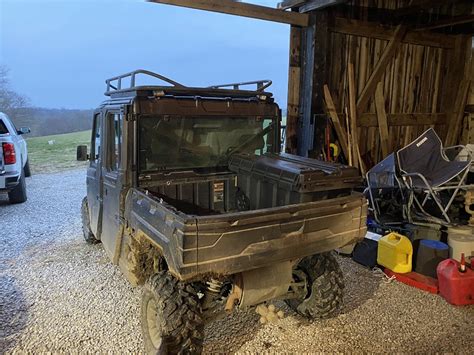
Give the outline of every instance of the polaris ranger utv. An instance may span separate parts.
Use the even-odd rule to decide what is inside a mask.
[[[274,299],[283,299],[297,312],[312,319],[334,316],[342,306],[343,276],[332,251],[365,237],[367,204],[365,198],[352,190],[362,181],[356,168],[280,153],[280,132],[281,111],[266,89],[272,82],[266,81],[199,88],[188,87],[155,73],[139,70],[106,80],[108,98],[94,113],[90,155],[86,146],[78,146],[78,159],[90,161],[87,173],[87,194],[82,203],[83,235],[88,243],[102,242],[106,252],[133,285],[144,284],[141,313],[143,335],[148,353],[199,353],[202,348],[204,324],[238,308],[253,306]],[[136,85],[139,74],[166,82],[163,86]],[[242,90],[241,85],[257,85],[256,90]]]

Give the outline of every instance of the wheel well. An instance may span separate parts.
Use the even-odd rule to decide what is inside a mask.
[[[124,241],[120,258],[119,263],[125,275],[133,285],[143,285],[150,276],[158,272],[168,270],[168,265],[160,249],[156,247],[153,243],[149,241],[145,234],[141,232],[136,232],[130,229],[127,229],[124,234]]]

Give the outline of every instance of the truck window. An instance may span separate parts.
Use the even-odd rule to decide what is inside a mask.
[[[91,158],[93,162],[97,163],[100,157],[101,137],[101,125],[100,114],[96,114],[94,117],[93,136],[92,135],[91,150]]]
[[[233,154],[240,153],[246,153],[259,155],[268,151],[275,152],[276,148],[276,140],[277,126],[275,118],[246,117],[183,117],[157,116],[142,116],[139,121],[139,165],[141,171],[160,171],[174,169],[218,168],[227,166],[229,157]]]
[[[1,119],[0,121],[0,134],[7,134],[9,133],[5,125]]]
[[[108,151],[109,158],[108,161],[108,167],[107,165],[109,171],[117,171],[120,167],[121,158],[120,156],[122,140],[122,132],[123,122],[122,115],[118,113],[109,113],[107,116],[107,124],[109,129],[110,135]]]

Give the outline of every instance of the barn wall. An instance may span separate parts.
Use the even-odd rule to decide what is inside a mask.
[[[409,143],[429,127],[434,127],[443,140],[447,140],[452,144],[460,142],[465,133],[466,120],[458,112],[464,109],[468,95],[472,50],[472,36],[439,34],[431,32],[407,30],[401,42],[396,47],[382,71],[381,77],[377,82],[382,82],[384,107],[387,115],[388,131],[388,145],[391,151],[399,148]],[[345,129],[345,113],[349,111],[348,80],[348,65],[353,62],[356,96],[359,99],[396,30],[395,26],[383,26],[372,20],[367,10],[369,6],[382,9],[394,10],[407,5],[407,1],[390,0],[380,1],[364,1],[352,1],[353,11],[327,11],[327,27],[315,26],[316,32],[323,32],[327,37],[326,54],[323,61],[316,41],[314,46],[315,66],[313,74],[318,71],[325,74],[314,77],[313,87],[317,90],[321,90],[322,84],[327,84],[340,119]],[[358,140],[360,155],[368,168],[383,158],[378,120],[372,89],[367,105],[357,112]],[[314,100],[314,96],[323,96],[320,92],[313,95],[313,109],[310,115],[315,118],[315,140],[312,155],[319,156],[324,149],[324,132],[327,122],[327,115],[324,107]],[[455,132],[453,137],[447,136],[447,132]],[[334,130],[331,142],[337,139]],[[380,18],[382,24],[388,19]],[[325,67],[326,71],[321,69],[321,62]],[[464,95],[464,99],[458,98]]]

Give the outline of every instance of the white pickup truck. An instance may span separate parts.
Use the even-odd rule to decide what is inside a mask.
[[[26,184],[25,177],[30,176],[30,171],[27,152],[27,144],[22,135],[30,132],[29,128],[22,128],[17,130],[12,122],[6,114],[0,112],[0,193],[7,192],[11,203],[21,203],[27,201]]]

